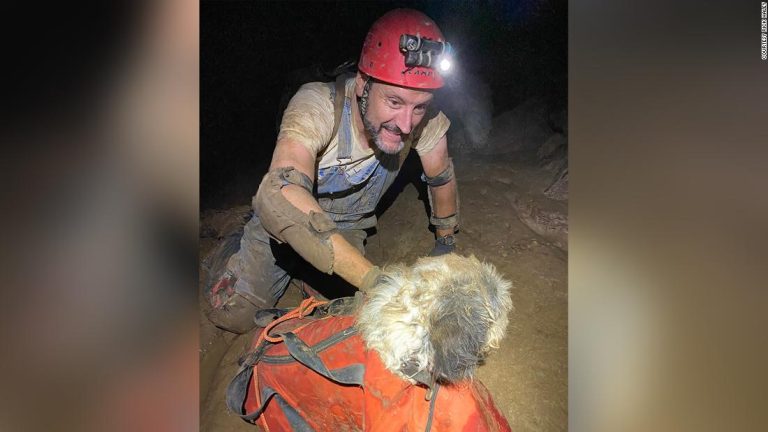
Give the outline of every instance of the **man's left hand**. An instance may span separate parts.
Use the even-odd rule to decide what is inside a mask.
[[[454,235],[444,235],[446,236],[441,236],[436,239],[434,247],[428,256],[439,256],[450,253],[454,252],[455,248],[455,239]]]

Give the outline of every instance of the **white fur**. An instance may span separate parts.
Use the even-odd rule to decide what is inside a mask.
[[[395,265],[384,268],[383,276],[370,292],[358,315],[357,326],[368,348],[377,351],[386,367],[398,375],[413,382],[403,370],[405,365],[415,365],[417,371],[426,370],[431,374],[450,368],[448,376],[471,378],[479,361],[493,348],[497,348],[504,335],[508,321],[507,314],[512,307],[509,291],[511,283],[500,277],[492,265],[478,261],[474,256],[466,257],[450,254],[438,257],[420,259],[411,267]],[[438,358],[443,358],[442,364],[438,364]],[[456,364],[448,364],[455,358]]]

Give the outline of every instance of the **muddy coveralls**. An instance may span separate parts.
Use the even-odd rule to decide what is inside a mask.
[[[210,277],[206,287],[206,292],[215,308],[208,317],[217,326],[236,332],[244,332],[253,327],[253,308],[272,308],[283,294],[298,266],[307,264],[286,244],[279,245],[271,239],[261,224],[258,214],[254,214],[245,225],[239,242],[232,238],[225,242],[207,263]],[[337,135],[338,147],[335,165],[318,169],[315,187],[313,194],[321,207],[336,224],[340,234],[364,254],[365,229],[376,226],[375,209],[383,194],[393,182],[411,145],[406,145],[400,154],[390,155],[378,152],[372,157],[376,160],[359,171],[347,169],[353,153],[352,103],[350,98],[353,93],[353,81],[349,81]],[[232,281],[227,288],[229,297],[222,301],[211,295],[211,289],[220,289],[222,280]],[[441,133],[445,133],[450,122],[440,113],[442,117]],[[330,84],[332,100],[335,92],[334,86]],[[245,299],[251,304],[244,304],[241,299]]]

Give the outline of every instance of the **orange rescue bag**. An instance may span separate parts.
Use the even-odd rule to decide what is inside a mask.
[[[511,431],[509,424],[496,407],[487,389],[477,380],[448,384],[412,384],[386,369],[375,351],[367,350],[363,341],[354,328],[353,298],[344,298],[325,304],[310,298],[297,308],[270,324],[255,339],[251,350],[244,358],[241,369],[229,385],[227,396],[228,408],[248,422],[256,422],[267,431],[370,431],[374,432],[401,431]]]

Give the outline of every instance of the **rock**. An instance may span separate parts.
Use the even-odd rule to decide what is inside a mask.
[[[552,135],[552,130],[548,124],[546,116],[546,105],[541,99],[533,98],[519,105],[514,109],[503,113],[493,119],[493,125],[487,144],[481,153],[489,155],[525,150],[536,150]]]
[[[544,195],[552,199],[560,201],[567,201],[568,197],[568,167],[566,166],[555,176],[555,180],[544,191]]]
[[[552,159],[547,160],[543,165],[543,170],[556,174],[555,177],[568,165],[567,155],[567,151],[562,147],[559,151],[558,149]]]
[[[565,136],[559,133],[555,133],[548,138],[539,148],[537,152],[537,157],[541,162],[547,161],[551,159],[555,156],[559,149],[564,148],[567,144]]]
[[[567,109],[563,109],[559,111],[551,112],[548,117],[548,123],[552,130],[567,136],[568,129],[567,116]]]
[[[535,199],[526,195],[522,195],[512,192],[508,192],[505,196],[510,200],[516,212],[518,217],[529,229],[551,242],[557,247],[567,252],[568,244],[568,225],[566,212],[568,207],[562,203],[545,199]]]

